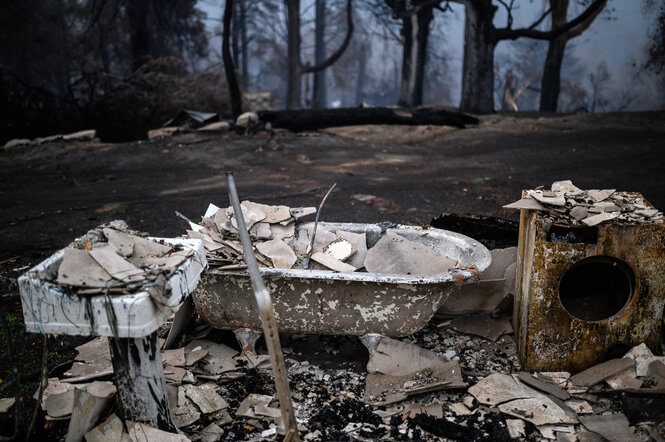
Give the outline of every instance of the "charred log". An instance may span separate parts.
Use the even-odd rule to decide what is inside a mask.
[[[371,108],[342,108],[336,109],[302,110],[262,111],[258,112],[259,117],[263,122],[271,123],[272,127],[287,129],[295,132],[307,130],[314,130],[332,127],[362,125],[386,124],[391,125],[445,125],[463,128],[468,124],[478,124],[479,120],[474,116],[464,113],[440,109],[413,109],[373,107]]]

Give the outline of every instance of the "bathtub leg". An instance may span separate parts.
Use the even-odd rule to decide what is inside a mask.
[[[234,330],[234,334],[242,346],[242,354],[247,355],[256,355],[255,347],[256,343],[263,333],[259,331],[243,328]]]
[[[367,349],[371,357],[374,353],[379,343],[383,337],[383,335],[374,333],[364,335],[359,338],[363,344]]]

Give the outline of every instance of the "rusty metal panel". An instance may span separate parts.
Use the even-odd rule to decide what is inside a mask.
[[[610,223],[598,225],[596,242],[553,242],[547,238],[550,225],[537,211],[523,210],[521,214],[514,321],[515,331],[522,368],[531,371],[554,371],[563,370],[578,372],[607,359],[614,349],[626,349],[644,342],[654,351],[659,340],[665,297],[665,224],[628,224]],[[623,272],[629,288],[626,301],[618,311],[607,318],[595,320],[583,319],[586,314],[582,309],[573,314],[562,303],[562,291],[569,289],[561,283],[565,275],[571,275],[575,268],[594,263],[606,267],[608,279],[613,277],[614,272]],[[597,273],[587,275],[591,280],[575,279],[582,288],[604,283]],[[608,307],[601,304],[615,302],[608,293],[605,299],[583,307],[590,309]],[[577,279],[585,274],[576,270]]]

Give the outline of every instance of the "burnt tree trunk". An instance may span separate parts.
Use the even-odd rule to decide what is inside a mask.
[[[363,35],[363,45],[361,46],[361,50],[360,57],[357,74],[356,83],[355,98],[355,102],[358,106],[363,102],[364,94],[363,95],[366,73],[367,56],[366,52],[368,49],[368,45],[364,41],[367,36]]]
[[[399,109],[376,107],[369,108],[349,108],[310,110],[259,111],[258,114],[261,121],[271,123],[273,128],[282,128],[297,132],[307,130],[313,130],[331,127],[378,124],[405,125],[447,125],[461,128],[468,124],[478,124],[478,118],[464,113],[434,109]]]
[[[230,38],[234,3],[233,0],[226,0],[223,21],[223,30],[222,53],[225,71],[231,103],[233,117],[236,118],[242,113],[242,101],[234,64],[230,46],[231,46]]]
[[[241,49],[242,57],[241,72],[245,89],[247,91],[249,83],[248,52],[247,21],[247,9],[246,0],[240,0],[239,3],[240,11],[240,15],[239,19],[241,28]]]
[[[397,105],[409,107],[421,105],[423,101],[423,88],[424,74],[427,57],[427,45],[433,13],[431,7],[425,7],[418,12],[403,18],[403,25],[402,29],[403,37],[403,46],[402,73],[400,85],[400,93]],[[418,7],[422,0],[412,2],[414,7]]]
[[[558,105],[558,99],[560,91],[560,73],[565,49],[569,36],[564,33],[558,37],[549,41],[548,50],[545,61],[541,83],[540,112],[556,112]],[[550,0],[552,29],[562,25],[566,22],[569,0]]]
[[[144,64],[149,58],[150,54],[150,35],[147,20],[147,16],[148,0],[133,0],[128,2],[127,11],[129,22],[132,57],[132,66],[135,71]]]
[[[109,345],[117,389],[125,419],[146,424],[152,427],[171,432],[178,430],[172,421],[169,408],[166,384],[163,371],[161,354],[157,337],[157,331],[149,336],[138,338],[109,338]]]
[[[315,40],[315,64],[318,65],[325,61],[325,26],[326,4],[325,0],[316,0]],[[327,100],[326,81],[326,69],[322,69],[314,74],[313,94],[312,107],[318,109],[326,107]]]
[[[492,22],[496,8],[492,5],[490,0],[483,0],[473,3],[467,3],[465,18],[464,51],[463,63],[462,96],[460,107],[461,111],[476,113],[490,113],[494,111],[494,50],[497,42],[494,35]]]
[[[287,61],[288,65],[287,82],[287,92],[286,107],[289,109],[297,109],[301,107],[301,78],[300,45],[301,41],[300,34],[300,0],[285,0],[287,11],[287,27],[288,31],[287,44]]]

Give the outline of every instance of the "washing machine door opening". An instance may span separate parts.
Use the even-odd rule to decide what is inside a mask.
[[[623,261],[609,256],[595,256],[580,260],[568,269],[561,279],[559,286],[559,297],[563,306],[569,314],[576,318],[587,321],[599,321],[610,318],[620,312],[628,303],[633,295],[635,287],[635,276],[629,265]]]

